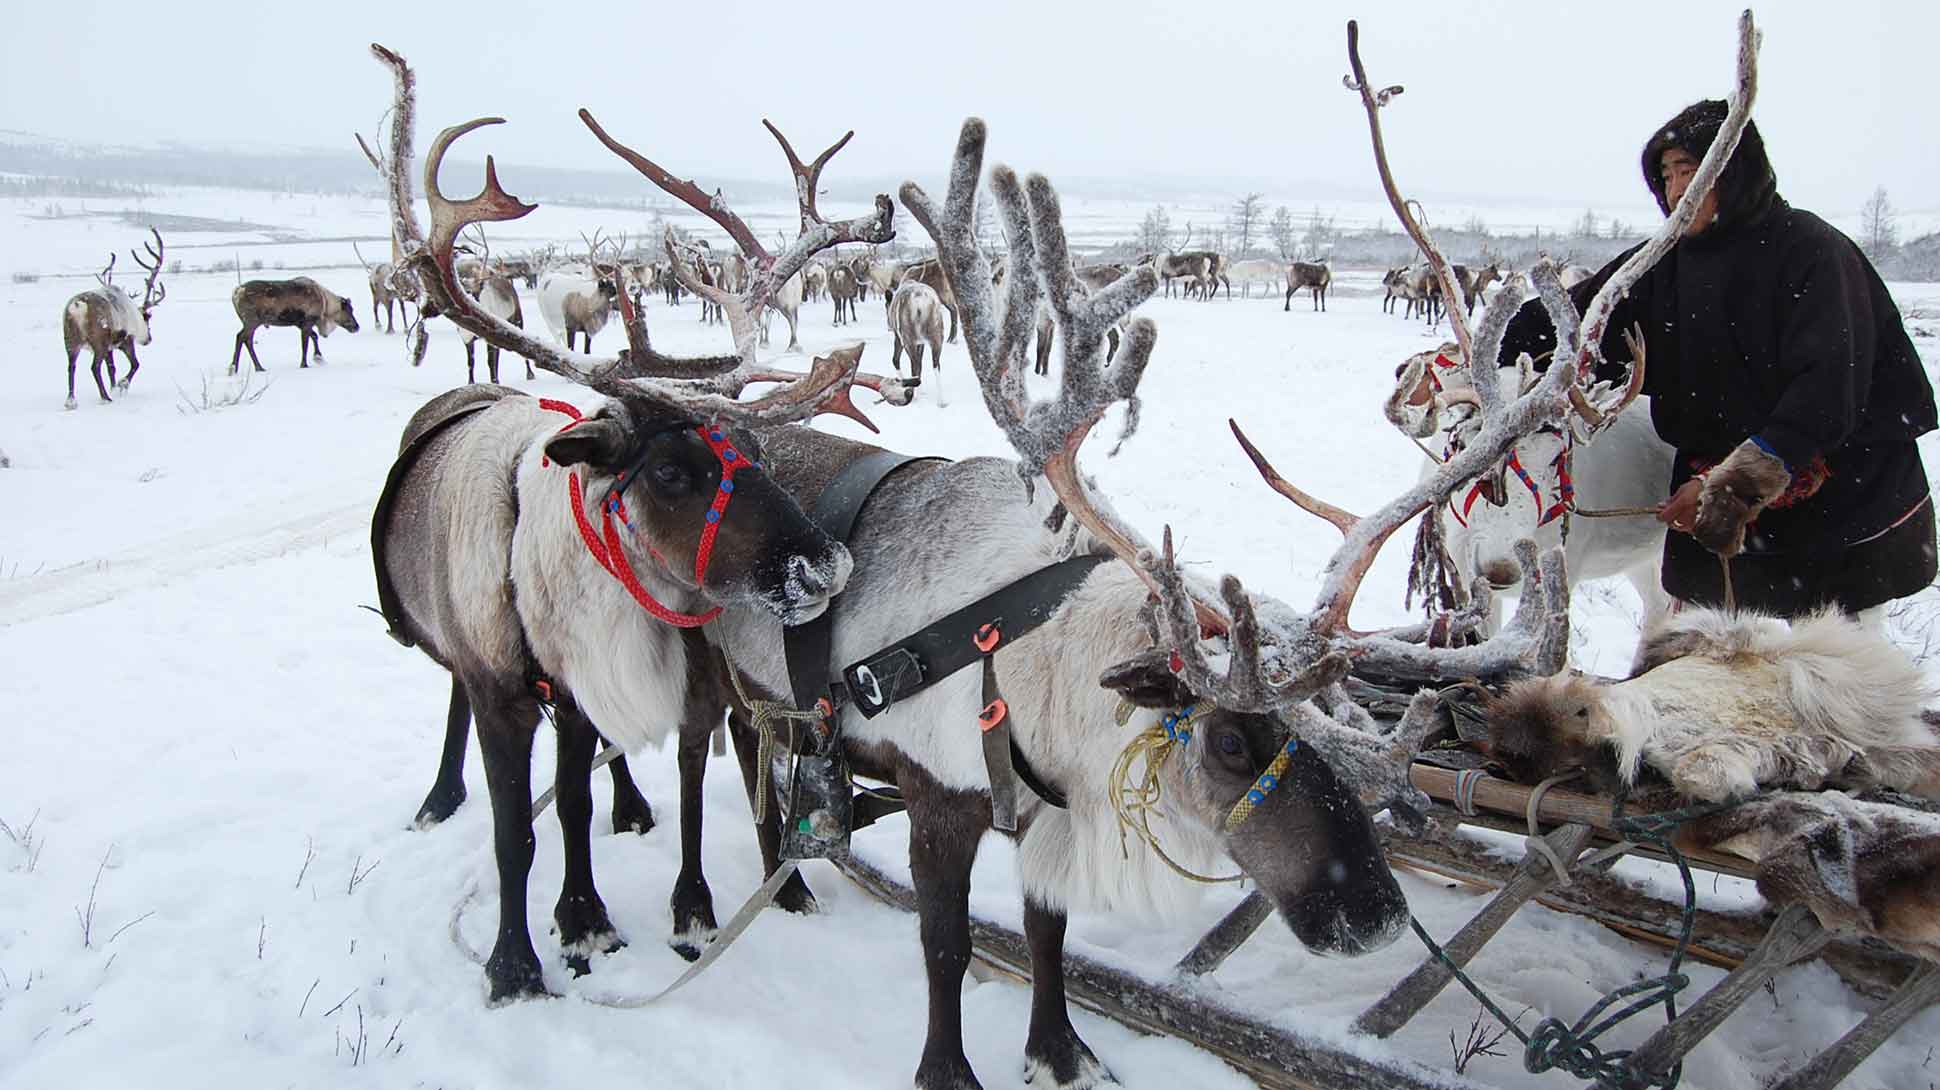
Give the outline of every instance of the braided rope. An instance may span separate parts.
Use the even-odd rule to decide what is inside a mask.
[[[754,821],[758,825],[765,821],[771,793],[771,767],[776,739],[775,723],[783,721],[791,724],[789,744],[791,753],[794,748],[793,722],[805,722],[819,732],[824,729],[822,713],[815,710],[803,711],[785,703],[754,699],[747,691],[722,638],[722,654],[727,661],[729,678],[738,700],[751,711],[753,726],[759,738],[755,792]]]
[[[1108,792],[1118,821],[1122,854],[1129,858],[1126,833],[1135,833],[1173,872],[1189,880],[1208,885],[1244,881],[1244,874],[1224,877],[1203,876],[1179,864],[1166,853],[1149,824],[1161,800],[1160,774],[1165,761],[1175,749],[1190,741],[1192,725],[1217,709],[1209,702],[1202,702],[1174,714],[1168,714],[1133,738],[1123,749],[1114,764],[1108,783]]]

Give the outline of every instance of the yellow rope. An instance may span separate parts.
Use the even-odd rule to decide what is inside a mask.
[[[729,678],[740,703],[752,712],[752,724],[758,735],[757,778],[755,794],[754,821],[758,825],[765,821],[769,800],[772,757],[776,740],[775,722],[780,721],[791,723],[789,748],[792,753],[795,747],[792,722],[819,722],[822,717],[819,712],[799,710],[790,705],[772,701],[753,699],[746,690],[723,640],[722,653],[727,662]]]
[[[1162,797],[1160,777],[1164,762],[1179,744],[1179,739],[1168,731],[1162,720],[1142,731],[1129,742],[1116,760],[1109,779],[1108,790],[1119,825],[1121,852],[1129,857],[1126,832],[1135,833],[1172,871],[1189,880],[1209,884],[1244,881],[1245,875],[1211,877],[1198,874],[1180,865],[1163,850],[1149,824]],[[1198,722],[1216,709],[1208,702],[1201,702],[1185,720],[1188,725]]]

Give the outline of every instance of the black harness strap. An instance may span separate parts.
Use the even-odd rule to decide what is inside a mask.
[[[840,471],[815,500],[809,517],[826,533],[846,546],[862,507],[882,481],[898,469],[913,462],[938,459],[911,456],[883,449],[861,457]],[[792,694],[797,707],[806,710],[821,707],[831,732],[836,701],[831,685],[832,630],[836,603],[832,602],[829,608],[811,622],[783,629],[784,650]]]
[[[404,613],[396,588],[385,565],[386,547],[389,523],[401,487],[419,458],[432,441],[454,424],[498,403],[498,398],[462,405],[415,436],[400,451],[390,470],[374,511],[371,526],[371,544],[381,616],[387,621],[389,635],[407,649],[416,645],[416,641],[403,627]]]

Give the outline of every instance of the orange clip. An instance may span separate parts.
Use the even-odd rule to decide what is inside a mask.
[[[978,713],[978,722],[981,730],[985,732],[993,729],[1002,723],[1007,715],[1007,705],[1000,697],[987,705]]]
[[[990,654],[1002,639],[1002,632],[995,622],[981,625],[973,637],[973,643],[981,653]]]
[[[554,702],[554,692],[549,682],[543,679],[534,681],[534,689],[544,703],[550,704]]]
[[[835,709],[830,699],[825,696],[817,699],[815,706],[816,711],[825,722],[833,720],[835,716]]]

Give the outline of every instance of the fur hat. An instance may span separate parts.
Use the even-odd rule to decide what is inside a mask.
[[[1733,155],[1724,168],[1717,184],[1718,202],[1717,226],[1729,228],[1757,221],[1779,201],[1775,176],[1755,122],[1748,121]],[[1692,104],[1663,125],[1648,139],[1641,156],[1641,169],[1647,185],[1665,216],[1671,212],[1660,171],[1662,155],[1675,147],[1700,161],[1715,139],[1728,113],[1728,102],[1712,99]]]

